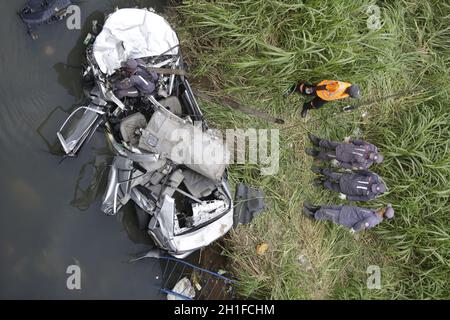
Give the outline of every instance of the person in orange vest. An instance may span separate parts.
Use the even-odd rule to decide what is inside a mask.
[[[314,97],[313,99],[305,103],[303,106],[301,114],[302,118],[306,117],[308,110],[317,109],[321,107],[328,102],[343,99],[349,97],[360,99],[361,95],[359,86],[351,83],[333,80],[324,80],[319,83],[314,85],[304,82],[300,82],[291,88],[285,95],[286,96],[290,95],[296,92],[303,95]]]

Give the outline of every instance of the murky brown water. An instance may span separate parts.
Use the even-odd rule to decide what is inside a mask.
[[[121,223],[117,218],[105,216],[100,210],[100,198],[104,190],[104,180],[101,173],[106,168],[111,156],[101,133],[97,133],[76,159],[61,160],[55,134],[66,115],[63,111],[72,109],[82,98],[79,66],[84,50],[82,42],[93,19],[102,19],[104,10],[112,10],[115,6],[126,7],[135,2],[129,1],[88,0],[81,3],[83,30],[67,30],[65,22],[38,28],[39,40],[31,40],[16,13],[26,1],[0,0],[1,5],[0,36],[1,41],[0,50],[0,112],[0,163],[1,167],[0,194],[0,299],[20,298],[35,299],[118,299],[150,299],[159,297],[160,271],[159,263],[151,260],[130,264],[128,260],[148,248],[147,240],[141,233],[137,232],[133,222],[133,211],[125,209],[125,219]],[[66,286],[66,267],[77,263],[81,268],[81,290],[69,291]],[[162,0],[136,2],[161,10]]]

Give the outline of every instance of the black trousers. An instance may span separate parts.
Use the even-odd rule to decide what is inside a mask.
[[[321,107],[327,103],[329,101],[326,101],[317,96],[316,91],[316,86],[308,83],[299,83],[298,86],[298,92],[303,95],[308,96],[315,97],[309,101],[304,103],[303,108],[303,110],[317,109]]]
[[[333,191],[340,192],[341,192],[340,184],[339,181],[342,175],[342,174],[334,172],[328,168],[326,168],[322,170],[322,172],[323,176],[327,178],[324,182],[324,187]]]

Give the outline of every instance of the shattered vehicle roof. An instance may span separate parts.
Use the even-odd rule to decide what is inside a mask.
[[[179,43],[176,33],[165,19],[155,13],[146,10],[138,9],[119,9],[108,17],[104,25],[102,32],[97,36],[93,49],[94,56],[101,71],[106,74],[111,75],[121,67],[121,63],[131,58],[135,59],[152,56],[158,56],[162,54],[173,55],[177,55],[179,51],[178,47]]]

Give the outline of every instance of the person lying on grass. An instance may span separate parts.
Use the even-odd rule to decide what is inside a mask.
[[[307,135],[315,148],[306,148],[305,152],[317,159],[324,161],[330,161],[334,164],[343,168],[351,170],[367,170],[373,163],[380,164],[383,162],[384,158],[376,146],[365,141],[349,138],[351,137],[346,137],[343,143],[326,140],[310,134]]]
[[[372,172],[368,171],[345,172],[345,173],[334,172],[328,168],[311,167],[311,170],[315,173],[321,175],[321,177],[314,179],[314,186],[318,187],[322,186],[330,190],[335,191],[340,193],[340,199],[347,199],[350,201],[369,201],[378,197],[387,191],[386,185],[378,175]]]
[[[370,229],[381,223],[385,219],[392,219],[394,216],[394,210],[391,204],[388,204],[387,207],[378,210],[356,207],[357,206],[329,205],[315,206],[307,202],[303,203],[303,214],[309,218],[317,220],[329,220],[336,224],[342,225],[350,229],[352,233]]]
[[[284,96],[288,96],[296,92],[303,95],[313,97],[310,101],[304,103],[301,114],[302,119],[306,117],[308,110],[320,108],[328,102],[336,100],[340,100],[349,97],[360,99],[361,95],[359,86],[351,83],[333,80],[324,80],[317,84],[311,84],[304,82],[300,82],[292,87]]]

